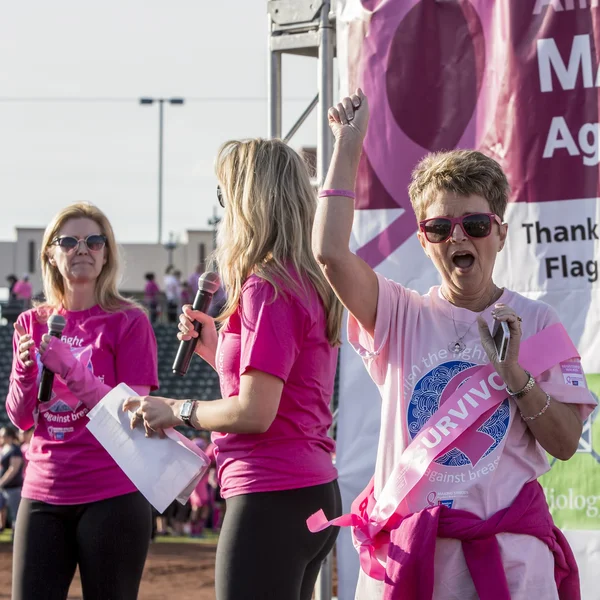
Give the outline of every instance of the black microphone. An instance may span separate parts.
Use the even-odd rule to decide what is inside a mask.
[[[48,402],[51,398],[54,377],[54,373],[44,366],[42,372],[38,393],[38,400],[41,402]],[[48,321],[48,334],[59,339],[66,325],[66,321],[64,317],[58,314],[52,314]]]
[[[214,272],[204,272],[198,280],[198,290],[192,306],[193,310],[197,310],[201,312],[206,313],[211,303],[213,296],[220,287],[220,279],[218,274]],[[187,341],[181,340],[179,347],[172,369],[173,373],[183,377],[187,372],[200,335]],[[194,321],[194,330],[200,334],[201,330],[201,323]]]

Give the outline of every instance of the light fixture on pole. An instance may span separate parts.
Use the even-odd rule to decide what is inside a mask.
[[[184,105],[184,98],[164,98],[142,97],[139,101],[141,105],[153,105],[155,102],[159,104],[159,154],[158,177],[158,243],[162,243],[163,209],[163,123],[163,106],[165,102],[174,105]]]
[[[177,246],[178,245],[173,232],[170,232],[168,241],[164,243],[164,247],[168,254],[168,266],[173,266],[173,253]]]
[[[213,216],[207,220],[207,224],[213,227],[213,250],[215,250],[217,241],[217,232],[218,226],[222,218],[217,215],[217,208],[215,205],[213,208]]]

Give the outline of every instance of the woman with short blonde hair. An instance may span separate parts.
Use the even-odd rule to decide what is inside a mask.
[[[566,461],[576,452],[584,421],[595,408],[576,350],[552,307],[496,285],[493,275],[496,258],[505,246],[509,225],[503,221],[509,192],[508,180],[497,162],[475,150],[453,150],[428,155],[415,167],[409,193],[417,220],[415,230],[421,247],[439,273],[440,284],[422,295],[377,273],[349,248],[354,211],[354,186],[369,118],[369,106],[366,96],[359,90],[329,109],[329,123],[337,142],[315,220],[313,247],[317,258],[333,289],[349,311],[348,340],[362,359],[381,396],[381,429],[374,478],[352,509],[354,542],[362,556],[356,599],[402,598],[406,600],[484,599],[579,598],[577,568],[565,538],[554,526],[538,478],[550,468],[546,453]],[[327,525],[316,517],[310,528],[321,532]]]

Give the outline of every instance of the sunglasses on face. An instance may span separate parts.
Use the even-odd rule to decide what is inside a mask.
[[[222,208],[225,208],[224,198],[220,185],[217,185],[217,197],[218,201]]]
[[[78,239],[72,236],[62,236],[55,239],[52,243],[52,245],[57,245],[64,253],[70,253],[78,248],[80,242],[84,242],[88,250],[92,252],[100,252],[104,247],[107,240],[106,236],[99,234],[93,234],[82,239]]]
[[[501,225],[502,222],[498,215],[491,213],[475,213],[453,218],[445,217],[436,217],[420,221],[419,228],[424,234],[427,240],[431,243],[440,243],[445,241],[451,237],[456,224],[460,225],[465,235],[471,238],[484,238],[490,235],[494,221]]]

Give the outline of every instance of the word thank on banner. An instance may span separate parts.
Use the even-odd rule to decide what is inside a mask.
[[[543,226],[540,221],[522,223],[522,227],[526,229],[527,244],[535,243],[540,244],[545,244],[568,242],[596,241],[600,240],[597,230],[598,224],[588,217],[584,223],[569,225],[558,225],[553,227]],[[585,261],[570,259],[566,253],[559,256],[546,256],[544,260],[546,276],[549,280],[555,276],[566,278],[586,277],[588,282],[593,283],[598,280],[598,261],[594,259]]]

